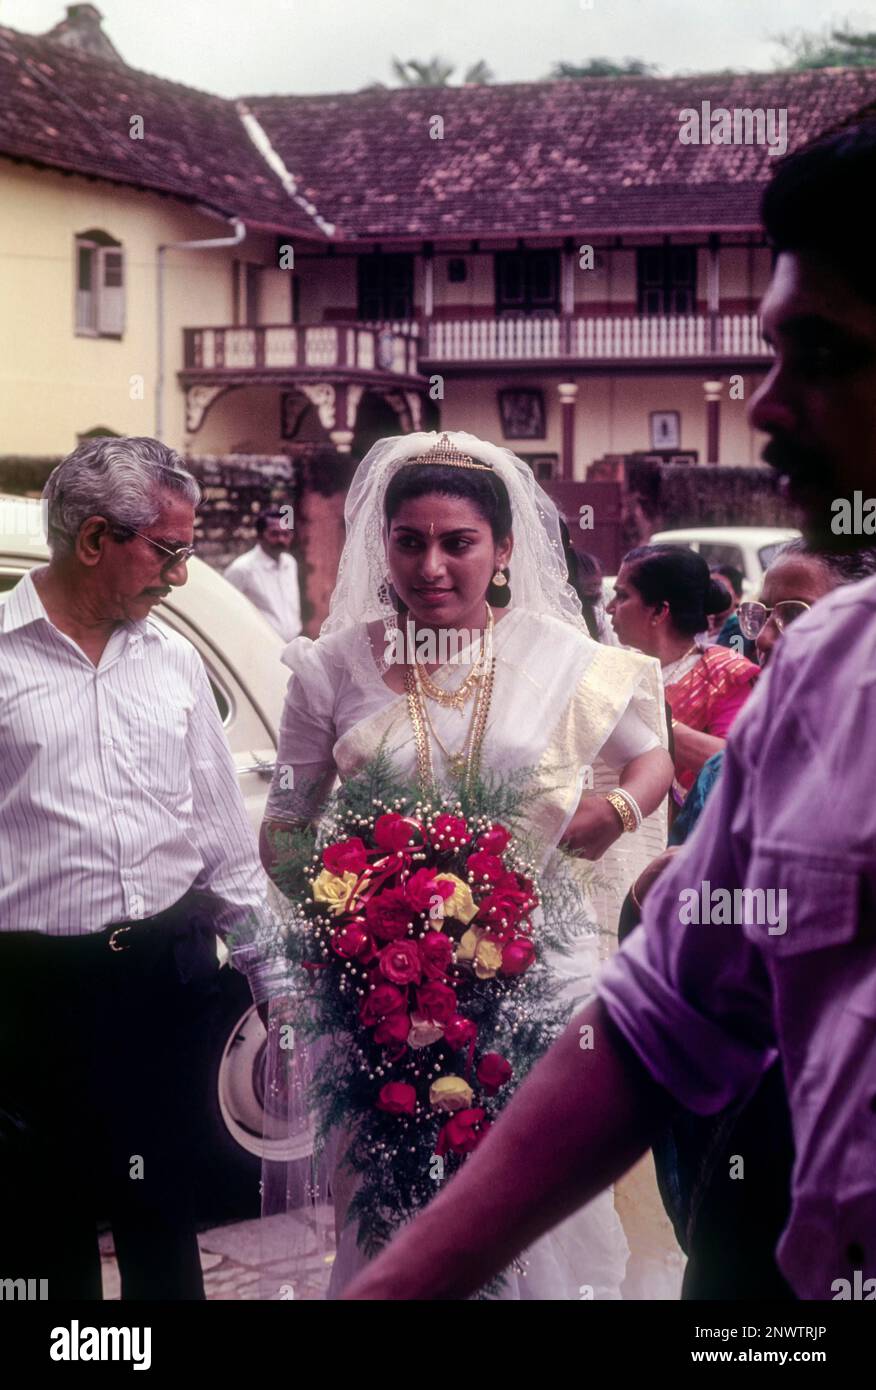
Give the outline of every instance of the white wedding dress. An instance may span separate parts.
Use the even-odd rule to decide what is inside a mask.
[[[509,491],[513,511],[512,605],[496,616],[494,637],[495,681],[482,752],[482,770],[502,776],[525,769],[540,789],[527,827],[539,848],[541,873],[549,873],[584,788],[609,789],[630,759],[668,741],[660,667],[651,657],[594,642],[587,632],[577,599],[566,582],[556,511],[521,460],[470,435],[453,434],[453,443],[494,467]],[[282,655],[291,672],[282,722],[276,772],[265,817],[277,823],[311,816],[337,777],[351,777],[383,747],[405,779],[415,782],[417,763],[406,698],[388,687],[366,625],[380,617],[390,630],[395,616],[384,597],[375,600],[385,573],[382,528],[383,494],[395,467],[434,444],[435,435],[380,441],[361,464],[348,496],[346,543],[330,615],[317,642],[298,637]],[[652,1172],[638,1171],[604,1193],[534,1244],[522,1257],[522,1273],[507,1273],[503,1298],[549,1300],[678,1297],[683,1260],[659,1202]],[[336,1297],[364,1263],[353,1222],[344,1222],[352,1178],[338,1167],[346,1139],[337,1133],[318,1173],[303,1158],[264,1165],[264,1211],[272,1223],[271,1285],[295,1288],[295,1297]],[[591,995],[601,963],[613,947],[623,897],[640,870],[666,846],[665,806],[619,840],[597,864],[562,856],[565,869],[579,879],[581,920],[586,923],[570,954],[550,959],[569,1002]],[[470,715],[432,703],[428,712],[438,738],[450,751],[462,746]],[[293,1130],[307,1131],[302,1109],[309,1064],[300,1058]],[[467,667],[463,661],[437,671],[432,679],[453,688]],[[444,756],[433,747],[436,775],[441,779]],[[619,1217],[614,1192],[623,1203],[624,1223]]]

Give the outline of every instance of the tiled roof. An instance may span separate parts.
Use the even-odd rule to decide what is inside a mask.
[[[232,102],[134,70],[117,62],[76,52],[44,36],[37,37],[0,27],[0,153],[56,168],[158,191],[296,234],[323,238],[312,217],[291,199],[250,140]],[[144,139],[131,139],[130,117],[142,115]]]
[[[787,108],[789,148],[796,147],[876,95],[876,72],[845,69],[798,73],[672,78],[599,79],[439,89],[381,89],[352,94],[247,99],[284,162],[327,219],[364,237],[523,235],[652,229],[757,227],[760,192],[777,164],[764,145],[681,145],[679,112],[709,99],[713,108]],[[443,140],[429,137],[434,116],[443,119]]]
[[[858,69],[720,77],[600,79],[435,89],[381,89],[327,96],[250,97],[240,104],[157,78],[113,61],[65,49],[47,36],[31,36],[0,27],[0,154],[169,194],[318,242],[334,229],[337,239],[522,236],[757,227],[759,195],[777,162],[763,145],[681,145],[678,112],[709,100],[714,108],[786,108],[792,149],[873,98],[876,74]],[[256,116],[281,162],[271,165],[250,139],[240,114],[247,109]],[[130,139],[130,117],[143,116],[144,139]],[[437,116],[443,121],[443,139],[431,138]]]

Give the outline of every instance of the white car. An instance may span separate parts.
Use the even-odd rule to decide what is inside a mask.
[[[245,597],[208,565],[194,557],[188,564],[188,583],[176,589],[153,610],[153,617],[189,639],[203,660],[237,767],[240,784],[254,830],[259,827],[275,762],[279,725],[289,671],[279,661],[285,643]],[[259,1159],[265,1147],[276,1158],[298,1156],[309,1140],[306,1135],[289,1142],[279,1116],[274,1140],[263,1141],[263,1133],[270,1135],[270,1117],[264,1114],[263,1064],[265,1035],[244,977],[227,965],[228,953],[220,942],[220,999],[217,1011],[215,1046],[215,1091],[210,1100],[214,1124],[210,1140],[217,1166],[215,1190],[204,1200],[219,1203],[227,1215],[257,1211]],[[0,603],[25,572],[47,562],[49,554],[41,526],[41,508],[38,501],[0,496]]]
[[[710,567],[729,565],[739,569],[743,575],[743,596],[747,599],[756,598],[760,590],[764,572],[782,545],[800,536],[800,532],[794,528],[744,527],[697,527],[663,531],[652,534],[648,544],[671,544],[687,546],[701,554]]]

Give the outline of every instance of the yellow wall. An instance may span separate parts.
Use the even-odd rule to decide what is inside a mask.
[[[650,449],[649,419],[651,411],[679,410],[681,417],[681,449],[698,451],[700,463],[707,459],[706,411],[703,378],[666,375],[582,376],[571,372],[562,377],[483,376],[469,380],[447,379],[441,410],[442,428],[465,429],[524,453],[556,453],[561,459],[561,415],[557,386],[558,381],[573,381],[579,386],[575,412],[575,476],[583,479],[590,464],[608,453],[628,453]],[[750,465],[759,461],[763,439],[749,430],[745,408],[763,374],[745,373],[742,380],[743,400],[730,400],[729,376],[724,377],[720,417],[720,462]],[[497,392],[504,387],[536,387],[544,392],[547,436],[539,440],[502,440]]]
[[[172,241],[230,235],[229,225],[157,195],[1,161],[0,166],[0,298],[4,307],[4,330],[0,338],[0,453],[63,454],[75,446],[77,434],[101,425],[123,434],[153,434],[155,423],[157,245]],[[232,320],[230,250],[167,252],[165,288],[165,441],[178,447],[183,441],[184,405],[175,374],[182,367],[183,326],[230,324]],[[74,335],[75,234],[98,227],[122,243],[125,252],[126,314],[124,335],[120,341]]]

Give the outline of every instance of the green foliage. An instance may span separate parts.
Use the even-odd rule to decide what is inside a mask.
[[[796,71],[834,67],[858,67],[867,68],[876,66],[876,31],[866,32],[856,32],[847,24],[843,29],[830,26],[817,33],[796,30],[777,35],[773,39],[785,51],[786,61],[781,65],[785,70]]]
[[[617,61],[602,57],[598,57],[581,64],[577,64],[561,61],[554,64],[548,75],[548,80],[591,78],[612,78],[626,76],[654,76],[658,70],[655,66],[642,60],[629,58]]]

